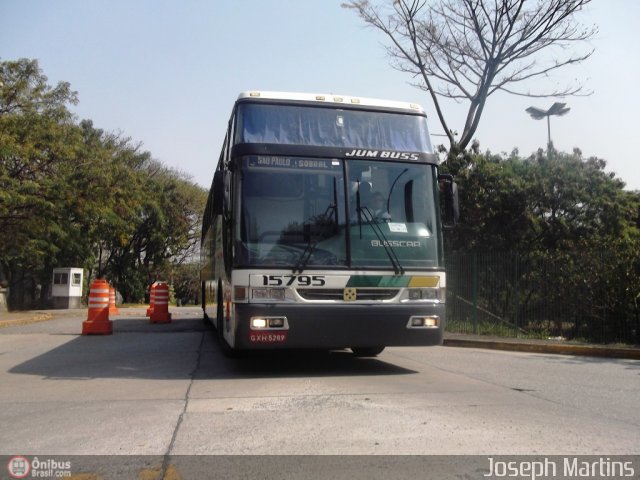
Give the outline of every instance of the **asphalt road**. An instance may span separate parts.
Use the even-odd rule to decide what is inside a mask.
[[[213,331],[202,324],[198,308],[173,309],[174,321],[168,325],[149,325],[141,310],[125,310],[115,320],[113,336],[80,336],[82,311],[44,322],[0,328],[0,455],[87,455],[96,454],[160,456],[205,454],[228,455],[280,454],[365,455],[461,454],[472,455],[605,455],[640,454],[640,362],[633,360],[603,359],[446,347],[414,348],[390,348],[374,359],[354,358],[348,351],[263,353],[233,360],[221,356]]]

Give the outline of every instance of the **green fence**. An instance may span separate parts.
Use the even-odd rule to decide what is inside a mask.
[[[640,321],[639,308],[640,296],[639,265],[618,256],[603,254],[593,255],[582,252],[564,252],[552,254],[480,253],[452,253],[447,255],[447,332],[534,338],[559,338],[599,343],[617,343],[640,344]]]

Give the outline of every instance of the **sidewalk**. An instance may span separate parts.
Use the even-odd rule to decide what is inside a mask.
[[[597,357],[631,359],[640,360],[640,347],[634,346],[585,344],[551,339],[547,340],[525,339],[487,336],[467,334],[462,334],[445,332],[444,346],[453,347],[479,348],[525,352],[570,355],[579,355]]]

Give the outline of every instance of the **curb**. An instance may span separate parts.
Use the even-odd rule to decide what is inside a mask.
[[[0,328],[14,326],[25,325],[44,322],[51,320],[55,317],[49,313],[43,313],[41,314],[37,314],[34,316],[25,316],[21,318],[4,319],[0,319]]]
[[[480,348],[511,351],[534,353],[542,353],[568,355],[588,356],[595,357],[640,360],[640,349],[626,348],[616,348],[600,346],[582,345],[572,345],[525,343],[502,341],[444,338],[443,345],[451,347],[474,348]]]

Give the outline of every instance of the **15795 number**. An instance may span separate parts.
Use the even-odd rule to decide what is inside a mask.
[[[292,274],[288,275],[263,275],[263,286],[292,286],[292,285],[305,287],[314,286],[320,287],[326,285],[325,277],[322,275],[295,275]]]

